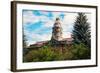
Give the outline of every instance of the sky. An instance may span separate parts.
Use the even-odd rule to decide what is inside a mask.
[[[58,16],[59,17],[61,21],[61,25],[63,29],[62,31],[63,35],[63,38],[70,38],[71,36],[71,35],[73,28],[74,23],[77,16],[77,13],[71,12],[56,11],[52,11],[36,10],[23,10],[23,23],[24,33],[26,37],[27,41],[27,43],[28,45],[33,44],[37,43],[35,42],[50,40],[52,35],[52,28],[55,22],[55,20]],[[91,21],[91,14],[86,14],[88,19],[89,24]]]

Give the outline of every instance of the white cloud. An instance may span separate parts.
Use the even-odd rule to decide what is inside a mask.
[[[34,23],[40,21],[45,22],[49,20],[49,18],[45,16],[38,16],[34,15],[32,11],[24,11],[23,14],[23,24],[27,25],[25,24],[30,23]]]
[[[71,38],[71,33],[69,32],[63,32],[63,36],[61,37],[66,38]]]
[[[28,41],[28,45],[33,44],[40,41],[46,41],[51,39],[51,34],[41,34],[43,35],[36,34],[32,33],[34,34],[31,34],[32,39]]]
[[[61,14],[64,14],[64,12],[52,12],[53,16],[53,20],[55,20],[58,16],[59,18]]]
[[[27,40],[28,45],[33,44],[37,43],[36,42],[49,40],[51,39],[51,34],[44,34],[46,33],[42,34],[39,34],[34,32],[30,32],[26,30],[27,31],[24,31],[27,37],[28,42]]]
[[[23,14],[23,24],[32,23],[39,21],[38,20],[38,18],[32,14],[32,11],[24,11]]]
[[[91,14],[86,14],[88,21],[87,22],[91,23]]]
[[[44,27],[53,27],[54,23],[54,21],[52,20],[48,20],[44,25]]]
[[[63,23],[68,25],[74,23],[75,19],[77,15],[76,13],[65,13],[65,14],[64,18]]]
[[[62,20],[62,25],[63,31],[68,31],[69,29],[72,30],[71,28],[72,28],[75,21],[75,19],[77,15],[76,13],[66,13],[63,21]]]

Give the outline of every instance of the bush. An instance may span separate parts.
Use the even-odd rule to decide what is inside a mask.
[[[74,44],[70,47],[65,46],[67,47],[65,47],[64,45],[63,50],[62,52],[62,47],[58,47],[56,48],[49,46],[51,45],[43,46],[37,50],[33,50],[29,51],[29,53],[24,56],[24,62],[36,62],[41,61],[39,62],[46,61],[52,61],[67,60],[71,60],[86,59],[90,59],[90,49],[86,47],[83,43],[79,43],[81,44]]]
[[[71,52],[72,52],[74,56],[73,55],[73,59],[90,59],[90,48],[89,48],[85,45],[82,43],[78,44],[74,44],[72,47]]]
[[[54,51],[52,51],[52,49],[48,46],[44,46],[42,47],[38,50],[33,50],[28,53],[25,57],[24,59],[25,61],[23,62],[30,62],[35,61],[33,62],[38,61],[51,61],[55,60],[56,54],[55,55]]]

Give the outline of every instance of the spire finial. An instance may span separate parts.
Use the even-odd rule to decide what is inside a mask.
[[[59,18],[58,16],[56,19],[57,21],[61,19]]]

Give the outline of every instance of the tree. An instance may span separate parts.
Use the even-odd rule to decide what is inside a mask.
[[[27,48],[27,39],[25,34],[23,32],[23,56],[27,54],[29,50]]]
[[[90,31],[90,24],[86,21],[88,21],[87,16],[86,17],[85,13],[78,13],[78,15],[75,22],[74,23],[74,28],[73,33],[74,43],[80,44],[78,43],[83,43],[88,47],[90,48],[91,44],[91,41],[90,36],[91,38]]]
[[[26,48],[27,46],[27,40],[25,34],[23,34],[23,48]]]

